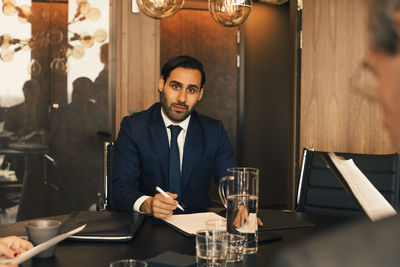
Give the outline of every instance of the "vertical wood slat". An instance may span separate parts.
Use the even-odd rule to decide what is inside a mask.
[[[350,81],[360,63],[367,53],[367,43],[366,28],[367,12],[362,0],[349,1],[345,0],[328,1],[320,0],[304,0],[303,19],[303,36],[301,97],[300,140],[300,148],[305,147],[328,151],[363,153],[390,153],[396,151],[384,126],[382,113],[377,103],[369,102],[367,98],[350,86]]]
[[[159,32],[160,24],[158,20],[150,18],[141,13],[137,14],[131,13],[131,0],[117,0],[115,4],[116,36],[116,90],[115,94],[116,108],[115,120],[116,126],[116,134],[118,133],[120,123],[123,117],[130,114],[133,111],[139,111],[145,109],[158,100],[158,94],[156,88],[159,77],[159,65],[160,36]]]

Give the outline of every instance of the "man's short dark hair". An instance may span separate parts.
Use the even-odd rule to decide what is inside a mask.
[[[206,80],[205,73],[203,69],[203,64],[198,60],[193,57],[185,55],[181,55],[170,59],[164,64],[161,70],[161,74],[163,78],[164,82],[166,82],[172,71],[177,68],[181,67],[186,69],[190,69],[197,70],[201,73],[201,86],[199,87],[203,88],[204,85]]]
[[[394,20],[395,11],[400,8],[400,0],[368,0],[369,16],[369,33],[371,42],[374,48],[381,50],[389,54],[393,55],[399,52],[399,34],[396,26]]]

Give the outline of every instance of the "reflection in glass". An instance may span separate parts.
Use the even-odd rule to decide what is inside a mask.
[[[0,149],[9,149],[20,150],[22,156],[0,158],[0,177],[3,169],[7,171],[9,177],[14,171],[19,183],[26,180],[32,183],[24,187],[24,196],[14,206],[19,204],[18,219],[20,220],[66,213],[78,209],[87,209],[98,200],[97,194],[102,187],[97,183],[102,174],[102,152],[104,137],[99,136],[98,132],[108,133],[108,58],[109,0],[78,0],[60,1],[0,0],[0,73],[4,74],[0,80],[0,133],[7,137],[0,139]],[[57,161],[57,165],[43,164],[43,153],[47,153]],[[30,149],[28,158],[29,172],[24,172],[24,149]],[[42,173],[47,170],[47,180]],[[0,210],[4,207],[0,198]],[[36,193],[41,191],[40,198]]]
[[[62,43],[64,36],[63,38],[63,33],[60,31],[51,31],[46,35],[46,39],[53,45],[58,45]]]
[[[71,24],[89,19],[90,20],[95,21],[99,19],[101,15],[101,11],[97,7],[93,8],[87,0],[86,1],[82,0],[84,1],[76,1],[77,5],[76,11],[75,14],[69,24]]]
[[[19,22],[24,24],[29,22],[29,18],[31,14],[31,8],[30,6],[25,4],[20,7],[17,7],[18,14],[18,18]]]
[[[34,59],[33,58],[28,66],[28,73],[34,76],[36,76],[40,74],[42,69],[40,63],[36,60]]]
[[[99,29],[97,30],[96,30],[93,36],[94,40],[98,42],[104,42],[106,40],[107,36],[107,32],[105,30]]]
[[[7,2],[3,4],[2,10],[4,14],[4,15],[8,16],[12,16],[17,14],[18,13],[16,8],[14,4],[11,2]]]
[[[81,39],[80,40],[82,44],[85,48],[89,48],[93,46],[94,42],[94,41],[90,35],[85,33],[81,35]]]
[[[90,12],[91,8],[90,4],[86,2],[84,3],[79,4],[78,10],[79,14],[84,15],[82,16],[86,16]]]
[[[54,58],[50,65],[51,70],[55,73],[62,74],[66,74],[68,71],[68,63],[66,59],[64,58]]]
[[[79,59],[83,57],[85,53],[85,50],[83,46],[79,45],[72,47],[72,56],[77,59]]]
[[[4,62],[10,62],[13,58],[15,52],[13,50],[7,49],[2,49],[0,53],[0,59]]]
[[[101,14],[100,10],[97,8],[92,8],[87,15],[88,19],[92,20],[93,21],[97,20],[97,18],[98,20]]]
[[[8,48],[10,46],[12,39],[13,38],[9,35],[7,34],[3,34],[5,35],[0,36],[0,44],[2,48]]]

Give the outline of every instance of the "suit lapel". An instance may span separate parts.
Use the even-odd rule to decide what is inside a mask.
[[[196,114],[193,112],[191,117],[186,136],[183,156],[182,175],[182,194],[185,190],[190,181],[191,177],[192,170],[195,163],[203,153],[203,141],[201,129],[196,118]]]
[[[161,162],[163,175],[165,184],[168,185],[168,166],[169,150],[168,139],[164,123],[162,119],[161,114],[160,108],[154,110],[153,119],[150,126],[150,130],[153,141],[158,153],[160,162]]]

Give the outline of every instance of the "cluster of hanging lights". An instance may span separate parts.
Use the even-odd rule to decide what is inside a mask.
[[[208,0],[208,4],[209,12],[211,16],[215,21],[223,26],[228,27],[232,27],[237,26],[241,24],[246,20],[250,13],[252,5],[252,0]],[[143,13],[150,17],[161,19],[171,16],[178,12],[182,7],[184,3],[184,0],[136,0],[139,8]]]
[[[66,38],[61,31],[56,31],[42,32],[34,35],[27,39],[17,39],[8,34],[0,35],[0,60],[4,62],[8,62],[12,60],[15,54],[19,51],[28,49],[33,50],[41,48],[50,45],[59,46],[59,50],[54,52],[54,57],[50,64],[50,68],[54,73],[65,74],[68,70],[68,62],[67,58],[71,56],[76,59],[82,58],[85,54],[85,49],[93,47],[94,42],[103,43],[107,38],[107,32],[102,29],[98,29],[91,34],[85,33],[71,33],[72,37],[69,38],[65,45],[62,41]],[[2,11],[5,16],[17,16],[20,23],[31,23],[33,15],[31,11],[31,7],[27,5],[17,6],[15,0],[2,0]],[[69,25],[87,20],[94,21],[100,19],[101,13],[99,9],[91,6],[88,0],[76,0],[77,8],[73,18],[68,24]],[[28,67],[28,72],[33,75],[38,75],[42,68],[39,62],[33,59]]]

